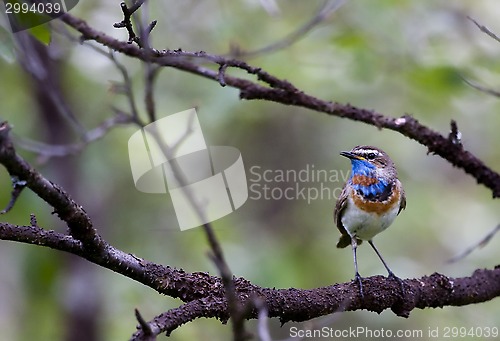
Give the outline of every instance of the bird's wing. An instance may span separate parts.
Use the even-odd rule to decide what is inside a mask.
[[[398,213],[398,216],[400,212],[406,208],[406,198],[405,193],[403,187],[399,181],[400,180],[396,180],[398,181],[398,185],[400,190],[401,199],[400,201],[400,205]]]
[[[341,236],[337,245],[338,248],[343,248],[351,244],[351,238],[344,227],[341,220],[344,211],[347,205],[348,191],[347,186],[345,185],[336,203],[334,211],[334,221],[338,229],[341,233]]]

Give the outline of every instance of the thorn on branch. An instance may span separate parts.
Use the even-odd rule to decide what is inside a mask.
[[[450,125],[451,129],[449,134],[448,139],[451,143],[459,147],[462,147],[462,135],[460,131],[458,129],[457,124],[455,120],[451,120]]]
[[[31,213],[30,216],[30,225],[35,228],[41,228],[38,225],[36,216],[34,215],[36,214]]]
[[[26,187],[27,183],[25,180],[21,180],[16,176],[12,176],[11,178],[13,189],[11,193],[11,197],[9,202],[6,207],[6,208],[1,211],[0,210],[0,214],[4,214],[10,211],[14,206],[23,189]]]
[[[135,313],[135,316],[137,320],[138,321],[143,333],[146,338],[152,336],[154,336],[154,334],[150,326],[147,322],[142,316],[141,314],[137,308],[134,309]]]
[[[157,23],[157,20],[153,20],[146,28],[141,27],[140,32],[140,40],[141,44],[140,47],[145,48],[148,50],[150,50],[153,54],[157,54],[158,52],[157,50],[150,48],[149,39],[151,31],[153,30]]]
[[[155,27],[157,23],[157,20],[154,20],[147,26],[146,31],[149,35],[151,32]]]

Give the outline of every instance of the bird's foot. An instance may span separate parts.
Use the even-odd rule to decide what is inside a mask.
[[[403,298],[405,295],[405,288],[404,286],[405,284],[403,280],[395,275],[392,271],[390,271],[388,277],[390,279],[396,280],[399,283],[401,291]]]
[[[357,274],[356,272],[354,282],[355,280],[358,284],[360,297],[363,299],[364,297],[363,286],[362,282],[362,278],[358,272]]]

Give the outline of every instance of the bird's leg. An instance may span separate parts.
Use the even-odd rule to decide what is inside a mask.
[[[362,299],[364,296],[362,281],[362,277],[360,275],[358,271],[357,256],[357,241],[355,237],[351,236],[351,243],[353,254],[354,263],[355,271],[355,279],[358,283],[359,287],[359,292]]]
[[[369,240],[368,242],[374,250],[377,255],[381,261],[388,272],[388,278],[395,279],[400,285],[401,290],[404,297],[405,292],[404,285],[404,281],[400,278],[395,275],[388,266],[387,264],[376,247],[375,246],[372,240]]]

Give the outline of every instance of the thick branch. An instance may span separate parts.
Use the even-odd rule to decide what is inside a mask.
[[[349,104],[334,103],[318,99],[299,90],[287,81],[270,75],[259,68],[253,67],[241,61],[200,52],[188,52],[180,50],[165,50],[159,51],[152,49],[145,50],[133,45],[115,39],[88,26],[86,22],[69,14],[65,14],[59,18],[68,25],[79,31],[84,39],[95,41],[114,50],[142,60],[164,66],[169,66],[220,82],[221,76],[219,71],[201,66],[195,62],[196,60],[214,63],[220,66],[240,68],[251,74],[257,75],[259,81],[263,81],[267,86],[244,79],[231,76],[224,72],[223,84],[236,88],[240,90],[240,98],[248,100],[259,99],[290,105],[298,106],[340,117],[363,122],[381,128],[391,129],[417,141],[428,148],[429,152],[437,154],[451,163],[471,175],[480,183],[491,189],[493,197],[500,197],[500,174],[492,170],[471,153],[463,149],[462,145],[456,145],[445,136],[421,124],[415,119],[408,115],[398,118],[388,117],[374,111],[355,107]]]
[[[358,288],[356,284],[348,283],[338,284],[327,287],[308,290],[260,288],[240,278],[237,282],[237,291],[242,299],[247,301],[256,296],[261,298],[266,304],[269,317],[278,317],[282,323],[293,321],[305,321],[317,317],[346,310],[354,310],[365,309],[379,313],[388,308],[392,309],[397,315],[407,317],[414,308],[422,309],[448,306],[459,306],[487,301],[500,295],[500,265],[493,270],[476,270],[472,276],[461,278],[450,278],[437,273],[417,279],[405,279],[405,287],[409,288],[404,298],[399,297],[399,283],[380,276],[371,277],[366,280],[365,286],[367,290],[364,301],[358,297]],[[200,299],[161,314],[147,324],[157,333],[166,332],[168,336],[173,330],[186,323],[200,317],[215,318],[225,322],[228,316],[225,302],[210,297],[206,299]],[[255,308],[244,317],[250,319],[258,318],[258,313]],[[140,330],[133,335],[132,340],[142,340],[143,332]]]
[[[68,252],[86,259],[91,262],[135,280],[164,294],[174,298],[179,298],[184,301],[189,301],[204,297],[210,293],[216,296],[225,296],[221,280],[204,273],[187,273],[182,270],[156,264],[119,250],[104,242],[103,252],[99,253],[90,252],[84,248],[82,242],[68,235],[62,234],[55,231],[43,229],[37,226],[21,226],[0,222],[0,239],[20,242],[47,247],[57,250]]]
[[[357,283],[353,282],[342,283],[315,289],[279,289],[259,287],[242,278],[237,278],[234,283],[239,300],[245,304],[254,297],[260,297],[268,307],[269,317],[278,317],[282,323],[293,321],[303,321],[341,311],[368,310],[379,313],[386,309],[391,309],[399,316],[407,317],[412,310],[448,306],[459,306],[488,301],[500,295],[500,265],[491,270],[476,270],[470,277],[450,278],[437,273],[417,279],[405,279],[405,298],[400,296],[400,286],[398,282],[381,276],[375,276],[364,279],[365,298],[360,299]],[[159,316],[148,324],[155,333],[170,332],[185,323],[200,317],[216,317],[225,323],[229,317],[225,293],[220,278],[203,273],[187,273],[181,270],[155,264],[106,245],[102,256],[87,252],[79,241],[70,236],[32,226],[18,226],[6,223],[0,223],[0,239],[9,240],[43,246],[72,253],[104,267],[138,281],[166,295],[193,303],[174,309]],[[247,313],[245,319],[256,318],[258,313],[255,309]],[[190,312],[178,317],[179,310]]]

